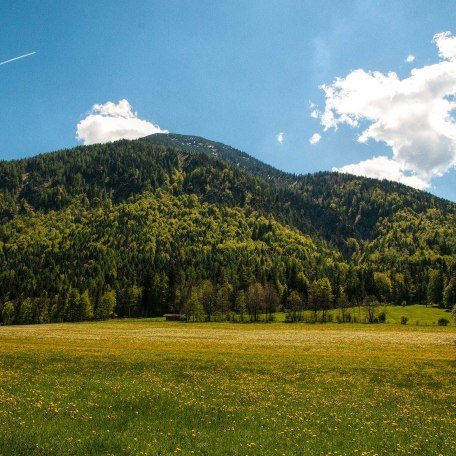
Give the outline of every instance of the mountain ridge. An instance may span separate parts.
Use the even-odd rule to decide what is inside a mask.
[[[295,183],[296,179],[302,179],[310,176],[330,174],[337,175],[350,176],[353,178],[362,178],[373,183],[377,182],[387,182],[398,186],[398,188],[411,188],[417,192],[425,194],[438,199],[452,204],[456,204],[455,202],[433,194],[424,190],[419,190],[402,183],[386,179],[379,179],[355,175],[348,173],[341,173],[334,171],[320,171],[296,174],[281,170],[258,159],[234,147],[198,136],[172,133],[160,133],[147,136],[139,139],[155,144],[158,144],[180,148],[190,152],[197,152],[208,153],[207,149],[212,149],[214,156],[230,161],[234,164],[242,164],[244,168],[249,169],[249,164],[253,162],[256,165],[262,166],[266,171],[271,173],[271,177],[274,175],[286,178]],[[233,157],[237,156],[243,158],[245,162],[240,162]]]

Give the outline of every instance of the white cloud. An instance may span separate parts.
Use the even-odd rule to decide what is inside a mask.
[[[317,143],[321,140],[321,135],[317,133],[314,133],[309,140],[309,142],[312,146],[313,145]]]
[[[456,59],[456,38],[452,36],[451,32],[441,32],[434,35],[433,41],[437,46],[439,50],[439,55],[442,59],[446,59],[454,62]]]
[[[373,158],[354,164],[346,165],[340,168],[333,168],[333,171],[380,179],[385,179],[392,180],[406,184],[419,189],[425,189],[429,187],[427,180],[423,180],[421,177],[414,175],[408,175],[405,170],[401,168],[400,164],[396,161],[385,156],[374,156]]]
[[[384,165],[387,178],[400,181],[419,188],[429,187],[431,179],[436,176],[440,176],[456,165],[456,123],[452,113],[456,106],[456,38],[448,32],[435,34],[433,41],[437,46],[441,60],[435,64],[412,69],[409,77],[401,80],[396,73],[367,72],[361,68],[353,71],[343,78],[338,78],[330,85],[322,85],[326,98],[325,110],[319,117],[325,131],[345,124],[358,129],[361,121],[367,121],[368,125],[360,134],[358,141],[364,143],[371,139],[384,143],[392,148],[392,159],[376,157],[354,165],[348,165],[339,169],[346,172],[354,166],[359,170],[367,171],[367,166],[376,168],[378,173],[380,167]]]
[[[413,55],[408,55],[406,59],[405,58],[405,62],[410,63],[411,63],[415,60],[415,56]]]
[[[319,110],[317,105],[311,101],[309,103],[309,107],[311,111],[310,117],[316,119],[318,119],[321,114],[321,113]]]
[[[276,136],[277,141],[281,144],[283,144],[285,137],[285,136],[284,132],[279,132]]]
[[[104,143],[121,139],[135,139],[157,133],[168,133],[168,131],[164,130],[150,122],[137,117],[137,113],[134,113],[130,104],[125,98],[117,103],[109,102],[102,104],[95,104],[88,115],[78,123],[77,127],[76,138],[81,141],[86,145],[98,143]]]

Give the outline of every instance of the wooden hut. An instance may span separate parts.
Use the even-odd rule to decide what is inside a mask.
[[[179,321],[181,318],[181,314],[164,314],[165,320],[168,321]]]

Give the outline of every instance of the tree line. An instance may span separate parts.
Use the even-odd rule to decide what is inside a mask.
[[[377,323],[385,323],[386,315],[380,308],[383,303],[388,305],[384,277],[377,276],[376,295],[366,295],[359,301],[350,301],[344,289],[340,289],[336,299],[333,293],[329,279],[325,278],[310,283],[302,273],[298,276],[298,288],[289,292],[286,286],[279,284],[252,282],[244,289],[236,289],[228,283],[218,285],[207,279],[198,284],[187,285],[176,298],[176,302],[171,310],[179,312],[182,320],[197,322],[207,321],[256,322],[260,321],[269,322],[275,321],[277,311],[285,312],[285,322],[327,322],[336,321],[342,323],[356,322]],[[3,325],[18,324],[31,324],[68,321],[73,322],[92,320],[103,320],[115,317],[125,317],[144,316],[144,291],[140,286],[133,285],[117,292],[112,290],[105,291],[97,298],[92,298],[87,290],[81,293],[73,288],[63,295],[52,297],[29,298],[15,302],[7,301],[1,307],[1,321]],[[453,277],[443,291],[443,300],[446,307],[456,313],[456,277]],[[430,293],[436,293],[436,288],[430,287]],[[334,309],[339,311],[335,314],[329,312]]]

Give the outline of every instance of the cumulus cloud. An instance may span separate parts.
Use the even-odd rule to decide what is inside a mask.
[[[281,144],[283,144],[285,137],[285,136],[284,132],[279,132],[276,136],[277,141]]]
[[[333,171],[335,171],[379,179],[384,179],[393,180],[420,189],[424,189],[428,187],[428,182],[419,176],[407,173],[398,162],[385,156],[374,156],[373,158],[359,162],[360,163],[346,165],[340,168],[333,167]]]
[[[309,142],[312,146],[313,145],[319,142],[321,138],[321,135],[317,133],[314,133],[309,140]]]
[[[148,121],[138,118],[137,113],[133,112],[130,104],[125,98],[117,103],[109,102],[102,104],[95,104],[88,115],[78,123],[77,127],[76,138],[81,141],[86,145],[98,143],[104,143],[121,139],[135,139],[157,133],[168,133],[168,131],[160,129],[160,127]]]
[[[428,188],[433,177],[440,176],[456,165],[456,124],[452,111],[456,109],[456,38],[449,32],[435,34],[433,41],[437,47],[440,59],[438,63],[413,69],[408,77],[400,79],[396,73],[367,72],[362,69],[354,70],[345,77],[336,79],[332,84],[321,86],[325,93],[326,101],[324,111],[318,116],[325,131],[331,128],[337,129],[339,125],[348,125],[354,128],[363,128],[358,138],[358,142],[365,143],[370,139],[384,143],[392,149],[392,158],[376,157],[354,165],[348,165],[338,169],[345,172],[370,173],[393,180],[397,180],[419,188]]]
[[[405,58],[405,62],[410,63],[411,63],[415,60],[415,56],[413,55],[408,55],[406,59]]]

